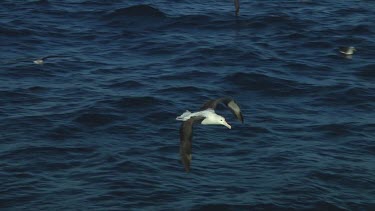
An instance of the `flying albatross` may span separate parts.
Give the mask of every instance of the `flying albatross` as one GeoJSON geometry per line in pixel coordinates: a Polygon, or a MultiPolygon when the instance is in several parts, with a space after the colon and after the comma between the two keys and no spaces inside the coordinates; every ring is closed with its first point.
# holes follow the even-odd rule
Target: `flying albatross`
{"type": "Polygon", "coordinates": [[[217,99],[211,100],[205,103],[200,110],[200,111],[192,113],[187,110],[181,115],[176,118],[176,120],[183,121],[180,128],[180,152],[181,160],[184,165],[186,172],[190,172],[190,165],[192,158],[192,134],[193,124],[200,123],[204,125],[223,125],[230,129],[232,127],[226,122],[225,118],[215,113],[215,109],[218,104],[223,103],[227,106],[239,121],[244,122],[243,117],[240,108],[237,104],[232,98],[228,97],[223,97],[217,99]]]}

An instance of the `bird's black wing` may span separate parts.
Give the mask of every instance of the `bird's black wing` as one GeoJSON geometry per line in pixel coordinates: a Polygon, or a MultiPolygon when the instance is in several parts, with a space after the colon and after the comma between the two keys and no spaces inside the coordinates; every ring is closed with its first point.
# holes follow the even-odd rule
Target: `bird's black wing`
{"type": "Polygon", "coordinates": [[[239,0],[234,0],[235,8],[235,12],[236,16],[238,16],[239,10],[240,9],[239,0]]]}
{"type": "Polygon", "coordinates": [[[201,122],[204,118],[205,117],[191,117],[189,120],[185,121],[181,124],[180,131],[180,152],[181,160],[184,165],[186,172],[190,172],[190,165],[192,158],[192,136],[193,124],[201,122]]]}
{"type": "Polygon", "coordinates": [[[347,47],[340,46],[339,49],[340,53],[346,53],[348,49],[347,47]]]}
{"type": "Polygon", "coordinates": [[[52,56],[46,56],[39,59],[44,60],[46,60],[50,58],[62,58],[67,56],[54,55],[50,55],[52,56]]]}
{"type": "Polygon", "coordinates": [[[223,103],[228,107],[238,120],[239,120],[243,123],[244,121],[240,108],[238,105],[232,98],[228,97],[222,97],[224,98],[220,98],[213,100],[211,100],[207,102],[202,106],[201,110],[210,109],[216,109],[216,107],[219,103],[223,103]]]}

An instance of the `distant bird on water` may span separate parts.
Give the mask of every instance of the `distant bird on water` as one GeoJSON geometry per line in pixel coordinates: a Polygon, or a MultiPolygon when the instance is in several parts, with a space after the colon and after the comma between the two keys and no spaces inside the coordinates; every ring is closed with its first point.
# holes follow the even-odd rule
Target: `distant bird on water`
{"type": "Polygon", "coordinates": [[[240,9],[239,0],[234,0],[235,10],[235,15],[238,16],[239,10],[240,9]]]}
{"type": "Polygon", "coordinates": [[[351,46],[349,47],[340,47],[339,50],[340,53],[346,55],[353,55],[354,53],[354,51],[356,51],[355,47],[351,46]]]}
{"type": "Polygon", "coordinates": [[[33,63],[37,64],[41,65],[39,64],[44,64],[47,59],[54,58],[58,58],[63,57],[65,56],[47,56],[45,57],[44,57],[34,60],[33,63]]]}
{"type": "Polygon", "coordinates": [[[215,113],[215,109],[218,104],[223,103],[227,106],[239,121],[244,122],[243,117],[240,108],[236,102],[231,98],[227,97],[223,97],[206,102],[198,112],[191,113],[191,112],[187,110],[181,115],[176,118],[176,120],[183,121],[180,128],[180,152],[181,160],[184,165],[186,172],[190,172],[190,165],[192,158],[192,134],[193,124],[200,123],[204,125],[223,125],[230,129],[232,127],[226,122],[225,118],[215,113]]]}

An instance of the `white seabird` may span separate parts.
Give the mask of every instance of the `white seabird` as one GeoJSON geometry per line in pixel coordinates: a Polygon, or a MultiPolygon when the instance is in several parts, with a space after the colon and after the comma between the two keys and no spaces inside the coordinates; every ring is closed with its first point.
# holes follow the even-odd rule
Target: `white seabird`
{"type": "Polygon", "coordinates": [[[354,51],[356,51],[355,47],[351,46],[349,47],[341,47],[339,48],[339,52],[345,55],[353,55],[354,53],[354,51]]]}
{"type": "Polygon", "coordinates": [[[200,110],[200,111],[193,113],[189,111],[185,111],[182,115],[179,116],[175,119],[178,120],[183,121],[180,128],[180,152],[181,160],[184,165],[186,171],[189,172],[190,170],[190,165],[192,158],[192,132],[193,124],[198,123],[205,125],[223,125],[230,129],[232,128],[226,121],[224,117],[215,113],[215,109],[218,104],[222,102],[228,107],[238,120],[240,120],[243,124],[243,117],[240,108],[232,98],[224,97],[213,100],[211,100],[204,104],[200,110]]]}
{"type": "Polygon", "coordinates": [[[45,57],[44,57],[34,60],[33,63],[38,64],[44,64],[45,61],[50,58],[54,58],[65,57],[63,56],[47,56],[45,57]]]}

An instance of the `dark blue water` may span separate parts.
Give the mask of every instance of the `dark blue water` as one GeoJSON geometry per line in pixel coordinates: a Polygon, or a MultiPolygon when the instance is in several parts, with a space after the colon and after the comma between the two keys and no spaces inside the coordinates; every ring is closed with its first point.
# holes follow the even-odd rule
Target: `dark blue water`
{"type": "Polygon", "coordinates": [[[122,0],[100,1],[88,0],[72,1],[23,1],[3,0],[0,4],[0,206],[3,210],[296,210],[375,210],[375,2],[362,0],[283,1],[241,0],[240,16],[235,18],[233,2],[229,0],[214,1],[182,0],[174,1],[158,0],[128,1],[122,0]],[[241,107],[246,123],[240,124],[224,106],[216,112],[225,116],[233,130],[220,126],[197,125],[194,131],[192,172],[187,174],[179,160],[179,122],[174,119],[186,110],[197,111],[205,101],[224,96],[232,96],[241,107]],[[344,57],[338,54],[338,46],[356,46],[357,52],[351,57],[344,57]],[[67,57],[47,59],[44,65],[32,64],[34,59],[50,55],[63,55],[67,57]]]}

